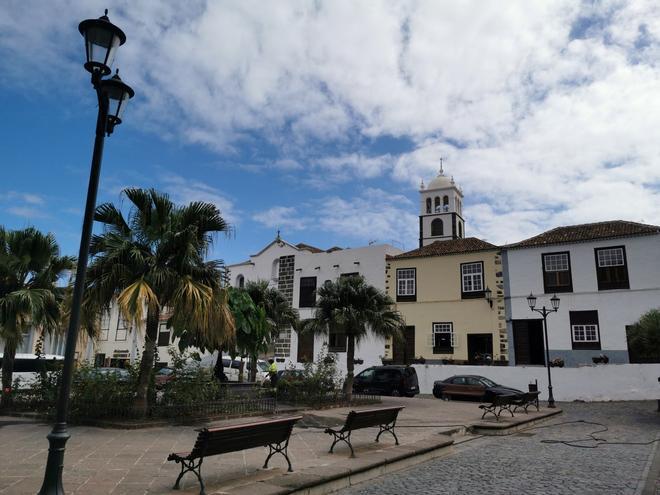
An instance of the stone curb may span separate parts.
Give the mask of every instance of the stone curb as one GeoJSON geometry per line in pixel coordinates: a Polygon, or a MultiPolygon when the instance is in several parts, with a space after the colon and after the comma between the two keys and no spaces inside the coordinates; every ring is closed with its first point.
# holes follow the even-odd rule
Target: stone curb
{"type": "Polygon", "coordinates": [[[367,453],[364,457],[348,458],[326,466],[308,467],[292,473],[285,473],[266,480],[211,493],[226,495],[287,495],[291,494],[308,495],[322,495],[393,472],[397,471],[440,456],[450,454],[454,440],[445,434],[438,434],[430,438],[412,445],[401,445],[367,453]]]}
{"type": "Polygon", "coordinates": [[[480,422],[473,425],[469,428],[471,433],[479,435],[488,435],[492,436],[501,435],[510,435],[550,418],[563,412],[562,409],[554,409],[545,411],[540,415],[536,415],[527,419],[517,420],[513,423],[507,421],[497,422],[480,422]]]}

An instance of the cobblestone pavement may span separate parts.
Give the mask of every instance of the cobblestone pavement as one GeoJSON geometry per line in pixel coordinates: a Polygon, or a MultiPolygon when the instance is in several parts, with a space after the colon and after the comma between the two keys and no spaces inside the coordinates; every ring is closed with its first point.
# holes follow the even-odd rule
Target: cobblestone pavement
{"type": "MultiPolygon", "coordinates": [[[[583,439],[600,427],[583,423],[572,423],[549,427],[545,425],[581,420],[598,422],[607,426],[609,431],[593,434],[597,438],[613,442],[646,442],[660,437],[660,413],[656,412],[656,403],[649,402],[587,403],[566,403],[559,405],[565,412],[542,425],[511,436],[478,438],[456,446],[453,455],[438,459],[337,492],[342,495],[455,494],[528,494],[642,494],[647,477],[656,481],[651,493],[660,494],[657,469],[658,462],[651,462],[660,449],[659,442],[649,445],[601,445],[596,448],[577,448],[559,444],[540,443],[544,440],[572,440],[583,439]]],[[[585,446],[594,446],[597,442],[592,440],[579,443],[585,446]]]]}

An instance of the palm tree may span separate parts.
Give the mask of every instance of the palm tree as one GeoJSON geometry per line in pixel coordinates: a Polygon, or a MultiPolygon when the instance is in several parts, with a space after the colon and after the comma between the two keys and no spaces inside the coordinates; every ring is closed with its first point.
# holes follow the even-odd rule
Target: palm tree
{"type": "Polygon", "coordinates": [[[367,283],[363,276],[340,277],[336,282],[328,281],[318,289],[318,299],[313,318],[303,324],[303,332],[326,335],[333,331],[347,336],[347,375],[344,384],[344,392],[350,402],[352,394],[354,372],[354,362],[355,344],[367,336],[368,331],[377,336],[384,338],[392,337],[397,339],[401,338],[405,323],[399,312],[392,309],[394,303],[388,295],[367,283]]]}
{"type": "MultiPolygon", "coordinates": [[[[257,307],[262,309],[265,314],[266,322],[266,330],[270,333],[267,337],[268,342],[277,336],[283,330],[290,327],[297,328],[299,321],[298,311],[293,307],[279,290],[273,287],[269,287],[268,281],[262,280],[246,282],[245,290],[257,307]]],[[[251,358],[253,364],[250,371],[250,381],[255,381],[256,377],[256,367],[257,353],[266,351],[264,346],[260,345],[253,348],[251,358]]],[[[264,342],[256,342],[261,345],[264,342]]]]}
{"type": "Polygon", "coordinates": [[[228,233],[230,229],[215,205],[203,202],[193,202],[184,206],[176,206],[167,195],[151,189],[126,188],[122,193],[131,203],[127,218],[114,204],[108,203],[97,206],[95,220],[104,224],[103,234],[93,236],[90,248],[92,257],[87,276],[87,297],[92,305],[108,308],[115,300],[123,317],[139,325],[146,315],[145,344],[140,364],[135,406],[137,411],[146,414],[148,385],[153,368],[159,321],[164,310],[169,316],[168,323],[175,335],[187,332],[192,340],[201,340],[212,346],[219,347],[234,334],[234,321],[228,309],[226,290],[224,286],[224,263],[220,260],[206,261],[206,256],[217,233],[228,233]]]}
{"type": "Polygon", "coordinates": [[[32,328],[39,328],[44,332],[51,332],[60,328],[61,308],[66,289],[56,285],[66,271],[73,269],[75,262],[74,258],[60,255],[58,244],[52,234],[44,234],[31,227],[23,230],[7,231],[0,227],[0,338],[5,342],[2,363],[2,406],[8,405],[11,398],[9,392],[12,382],[14,361],[17,348],[21,345],[24,332],[32,328]]]}

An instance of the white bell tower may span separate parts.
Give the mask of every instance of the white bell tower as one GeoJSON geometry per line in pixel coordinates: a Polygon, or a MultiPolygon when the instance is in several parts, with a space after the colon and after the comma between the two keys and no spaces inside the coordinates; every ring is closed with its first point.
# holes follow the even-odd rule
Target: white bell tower
{"type": "Polygon", "coordinates": [[[422,180],[420,188],[420,230],[419,247],[423,247],[433,242],[463,238],[465,234],[465,227],[462,213],[463,193],[452,177],[445,176],[441,157],[441,163],[438,175],[425,187],[422,180]]]}

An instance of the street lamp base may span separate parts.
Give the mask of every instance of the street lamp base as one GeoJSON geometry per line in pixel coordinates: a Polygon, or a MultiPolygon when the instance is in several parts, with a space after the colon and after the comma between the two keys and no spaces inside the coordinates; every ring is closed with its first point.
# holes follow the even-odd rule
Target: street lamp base
{"type": "Polygon", "coordinates": [[[43,483],[38,495],[64,495],[64,491],[62,481],[62,475],[64,459],[65,446],[70,436],[67,430],[66,423],[57,423],[51,432],[47,437],[49,442],[49,449],[44,479],[43,483]]]}
{"type": "Polygon", "coordinates": [[[547,407],[550,408],[555,408],[555,401],[553,395],[553,390],[551,385],[549,385],[548,388],[549,395],[548,398],[548,403],[547,407]]]}

